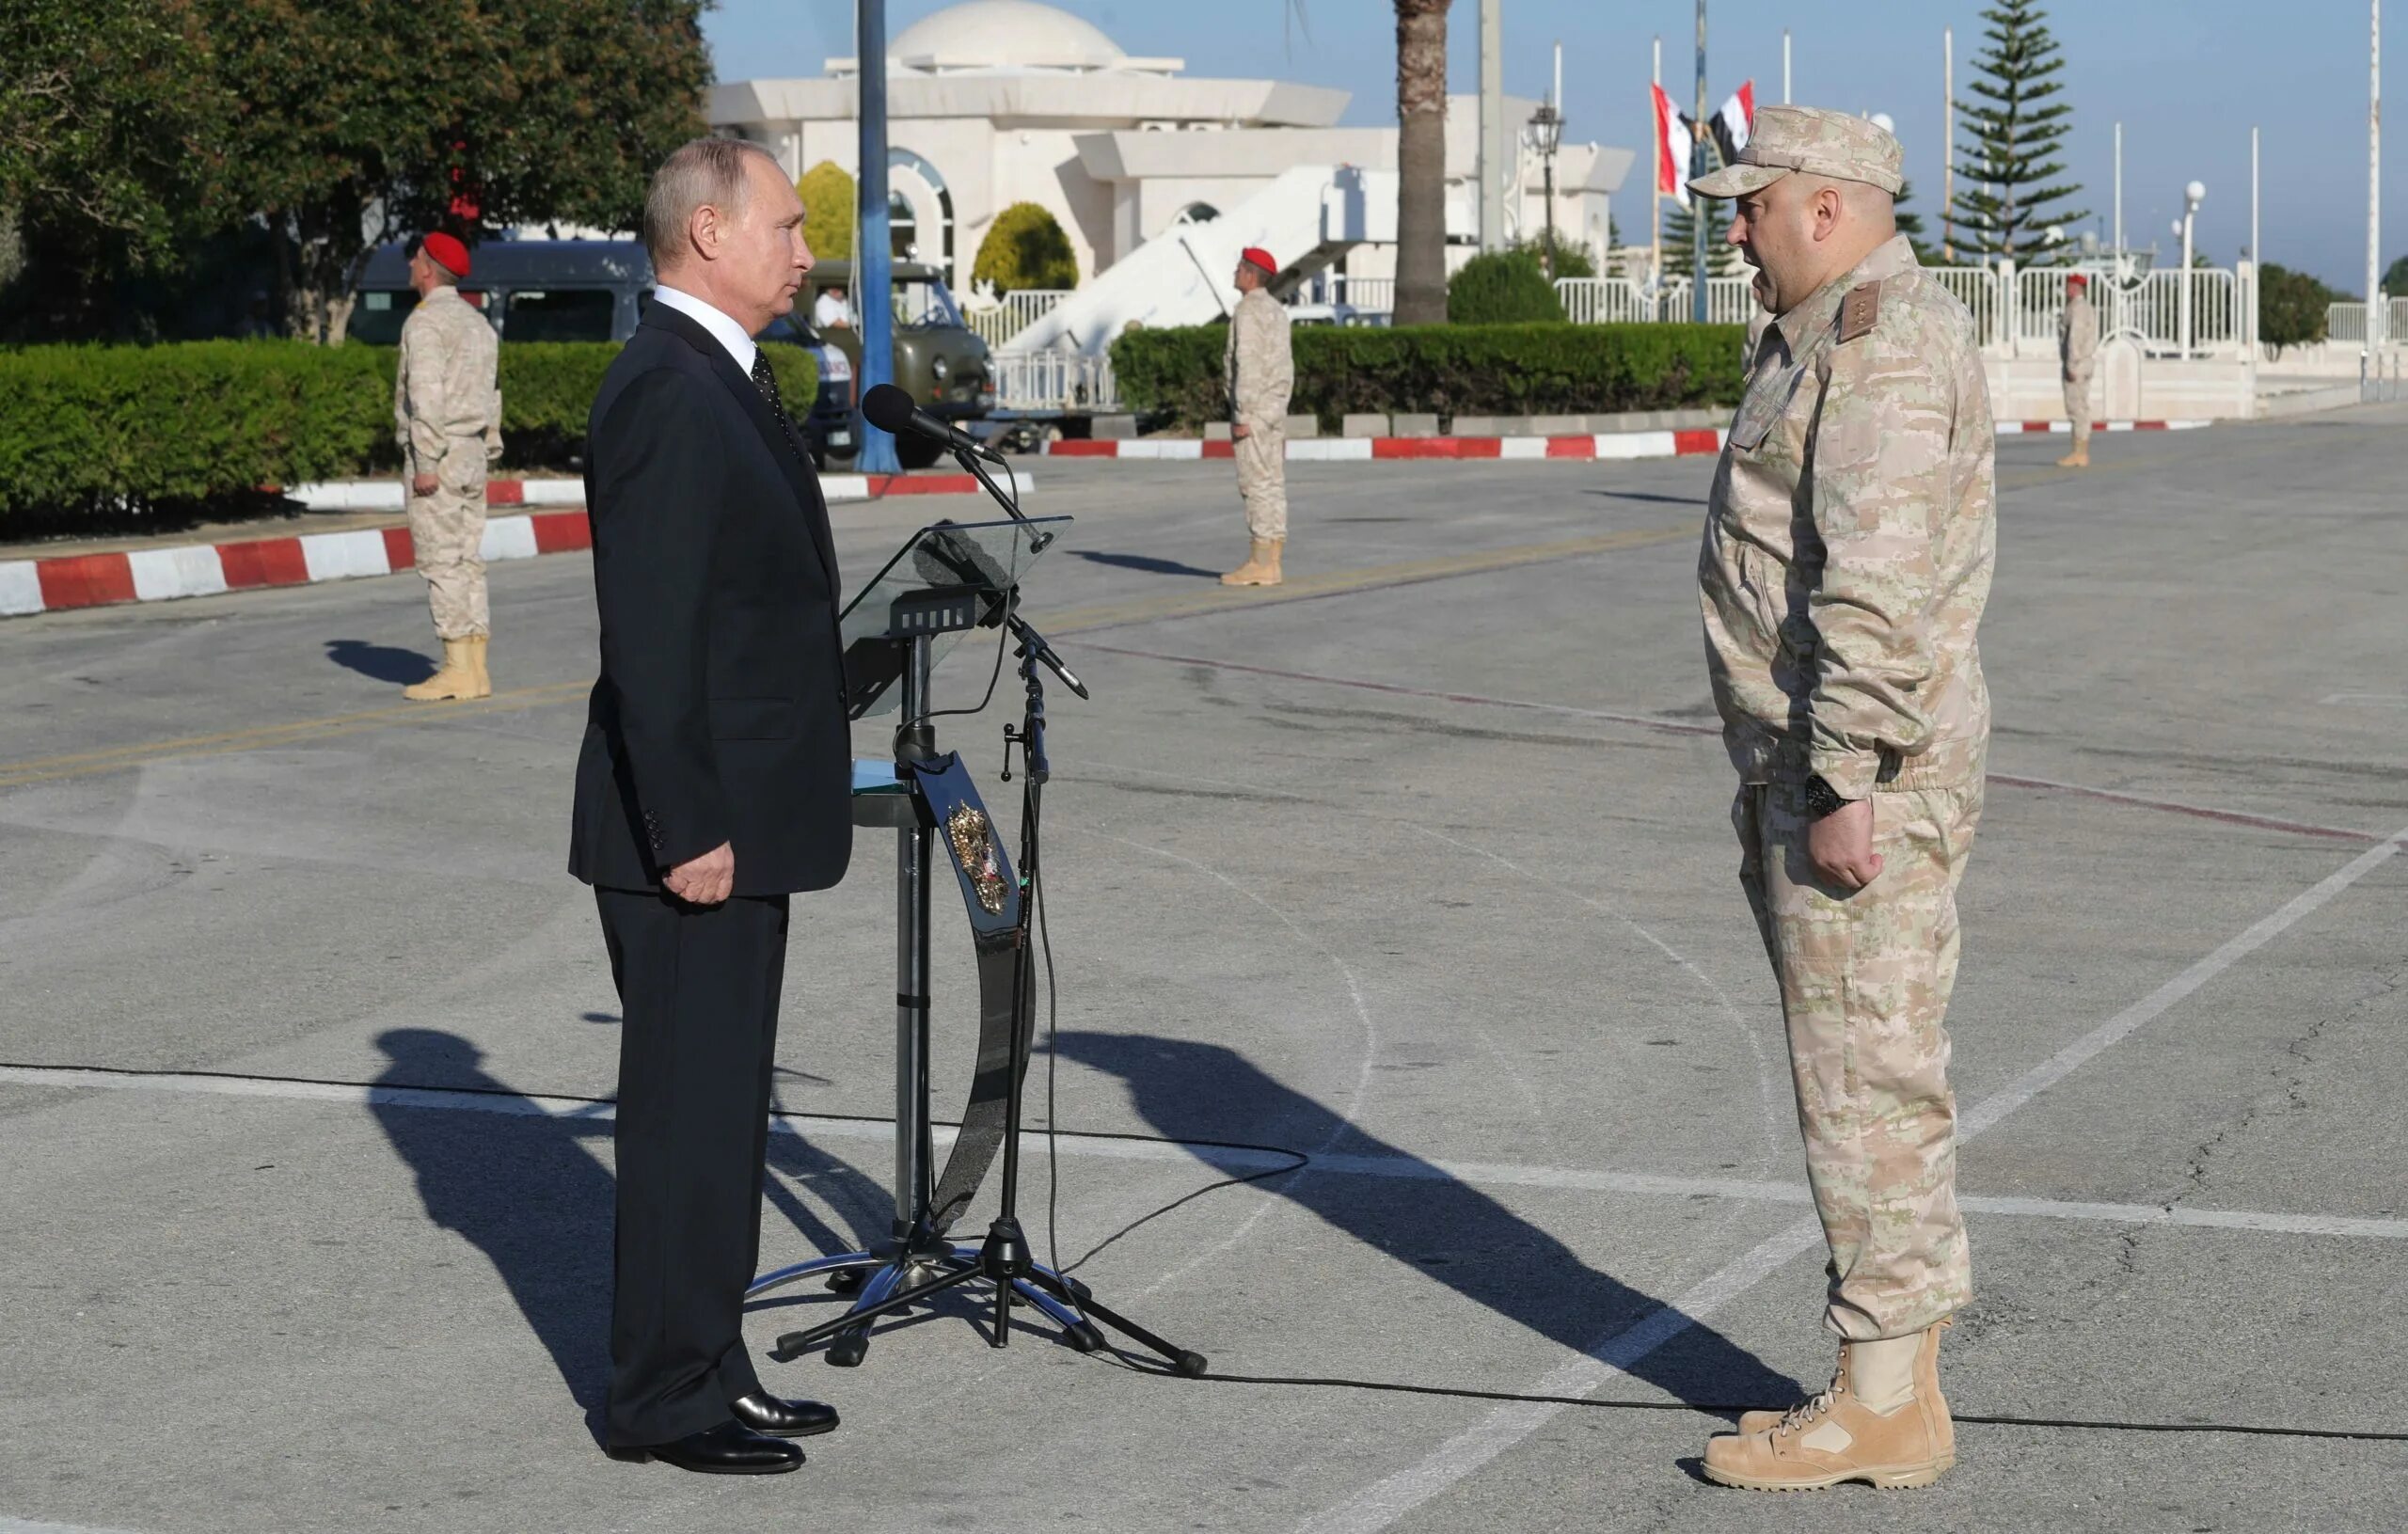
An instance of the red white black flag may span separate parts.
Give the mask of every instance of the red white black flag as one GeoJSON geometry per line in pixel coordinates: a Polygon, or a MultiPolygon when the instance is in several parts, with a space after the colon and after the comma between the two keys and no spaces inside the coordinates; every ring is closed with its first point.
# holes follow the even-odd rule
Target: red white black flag
{"type": "Polygon", "coordinates": [[[1661,85],[1651,86],[1655,117],[1656,194],[1673,197],[1684,209],[1691,202],[1687,186],[1693,140],[1689,120],[1677,112],[1661,85]]]}
{"type": "Polygon", "coordinates": [[[1724,165],[1735,165],[1740,150],[1744,149],[1751,136],[1754,113],[1752,84],[1751,80],[1744,83],[1722,105],[1709,122],[1724,165]]]}

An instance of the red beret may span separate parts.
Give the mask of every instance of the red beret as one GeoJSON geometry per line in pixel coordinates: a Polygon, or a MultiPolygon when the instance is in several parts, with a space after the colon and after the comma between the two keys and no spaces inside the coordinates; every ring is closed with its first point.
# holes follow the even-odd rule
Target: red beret
{"type": "Polygon", "coordinates": [[[458,238],[446,232],[435,231],[424,235],[420,247],[430,259],[458,277],[469,275],[471,264],[467,248],[458,238]]]}
{"type": "Polygon", "coordinates": [[[2069,285],[2077,284],[2087,287],[2088,278],[2085,275],[2078,273],[2068,275],[2067,281],[2069,285]]]}
{"type": "Polygon", "coordinates": [[[1279,264],[1264,248],[1248,246],[1240,253],[1242,261],[1259,268],[1267,275],[1276,275],[1279,270],[1279,264]]]}

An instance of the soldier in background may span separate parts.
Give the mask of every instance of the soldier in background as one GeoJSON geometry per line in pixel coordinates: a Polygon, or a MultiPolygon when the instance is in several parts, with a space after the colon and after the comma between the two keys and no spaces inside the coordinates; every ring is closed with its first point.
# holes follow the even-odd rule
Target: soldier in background
{"type": "Polygon", "coordinates": [[[1955,1195],[1956,1114],[1943,1019],[1959,957],[1956,898],[1982,806],[1989,705],[1974,640],[1994,561],[1994,431],[1976,337],[1969,311],[1924,271],[1893,219],[1904,156],[1896,138],[1869,121],[1838,112],[1766,105],[1735,164],[1689,183],[1703,197],[1736,199],[1730,237],[1754,268],[1753,294],[1771,315],[1711,490],[1699,577],[1711,683],[1740,786],[1732,815],[1742,846],[1741,878],[1780,987],[1811,1185],[1830,1252],[1825,1324],[1843,1340],[1830,1389],[1784,1412],[1753,1412],[1706,1447],[1703,1472],[1718,1483],[1761,1490],[1812,1490],[1855,1479],[1891,1487],[1927,1486],[1956,1463],[1953,1426],[1937,1377],[1940,1333],[1971,1295],[1967,1238],[1955,1195]]]}
{"type": "Polygon", "coordinates": [[[1287,534],[1287,504],[1284,478],[1286,421],[1293,383],[1290,316],[1267,290],[1278,268],[1275,258],[1258,246],[1244,249],[1233,281],[1242,295],[1230,322],[1225,365],[1239,482],[1251,543],[1246,562],[1220,577],[1226,586],[1276,586],[1283,582],[1282,561],[1287,534]]]}
{"type": "Polygon", "coordinates": [[[2058,333],[2065,402],[2072,435],[2072,451],[2056,462],[2059,467],[2088,467],[2092,420],[2090,387],[2099,341],[2098,317],[2087,297],[2088,278],[2080,273],[2067,277],[2067,300],[2059,319],[2058,333]]]}
{"type": "Polygon", "coordinates": [[[418,568],[428,585],[431,612],[443,647],[443,662],[433,676],[403,691],[412,701],[485,698],[492,690],[486,655],[489,623],[485,571],[481,550],[486,517],[486,467],[500,451],[497,337],[489,323],[457,291],[471,266],[468,251],[456,237],[438,231],[425,235],[410,257],[409,277],[420,299],[402,327],[394,412],[408,493],[408,521],[418,568]]]}

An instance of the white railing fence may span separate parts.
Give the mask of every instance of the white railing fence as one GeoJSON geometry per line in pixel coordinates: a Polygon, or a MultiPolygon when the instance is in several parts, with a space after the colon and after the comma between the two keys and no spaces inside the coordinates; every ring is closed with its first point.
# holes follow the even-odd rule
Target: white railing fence
{"type": "MultiPolygon", "coordinates": [[[[1676,277],[1651,293],[1643,284],[1629,278],[1559,278],[1554,286],[1570,320],[1578,324],[1673,323],[1692,320],[1691,280],[1676,277]]],[[[1747,276],[1709,277],[1707,293],[1708,324],[1746,324],[1754,307],[1747,276]]]]}
{"type": "MultiPolygon", "coordinates": [[[[2226,350],[2244,342],[2237,273],[2209,268],[2177,269],[2146,273],[2128,282],[2115,281],[2112,275],[2093,273],[2089,291],[2102,337],[2121,331],[2135,335],[2148,350],[2226,350]],[[2188,294],[2188,337],[2184,330],[2185,289],[2188,294]]],[[[2058,322],[2066,305],[2066,268],[2037,267],[2018,272],[2015,338],[2020,348],[2041,349],[2055,346],[2058,322]]]]}
{"type": "Polygon", "coordinates": [[[1006,411],[1077,411],[1115,414],[1121,408],[1112,364],[1108,356],[1083,356],[1062,350],[994,354],[991,362],[997,391],[996,409],[1006,411]]]}
{"type": "MultiPolygon", "coordinates": [[[[2361,343],[2366,340],[2366,305],[2361,302],[2341,302],[2327,306],[2327,340],[2361,343]]],[[[2388,297],[2385,304],[2385,341],[2396,342],[2408,338],[2408,297],[2388,297]]]]}
{"type": "Polygon", "coordinates": [[[1327,295],[1324,301],[1334,305],[1348,306],[1366,313],[1385,314],[1393,312],[1395,283],[1394,277],[1351,277],[1343,274],[1332,273],[1327,275],[1323,291],[1327,295]]]}
{"type": "Polygon", "coordinates": [[[1073,294],[1070,290],[1022,290],[1003,294],[999,305],[964,308],[971,328],[992,347],[1000,346],[1073,294]]]}

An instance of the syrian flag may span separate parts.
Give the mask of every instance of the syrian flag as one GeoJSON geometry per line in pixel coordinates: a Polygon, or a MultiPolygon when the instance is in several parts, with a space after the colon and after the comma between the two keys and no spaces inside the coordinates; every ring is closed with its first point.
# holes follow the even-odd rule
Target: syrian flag
{"type": "Polygon", "coordinates": [[[1693,136],[1689,119],[1679,114],[1660,85],[1651,86],[1656,124],[1656,194],[1674,198],[1684,209],[1691,204],[1686,182],[1692,151],[1693,136]]]}
{"type": "Polygon", "coordinates": [[[1709,121],[1724,166],[1738,164],[1738,155],[1751,140],[1755,109],[1751,80],[1744,83],[1722,105],[1709,121]]]}

